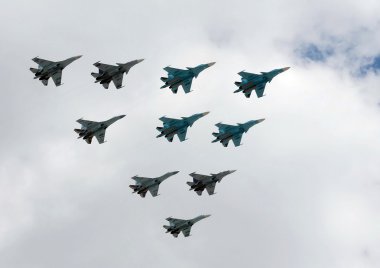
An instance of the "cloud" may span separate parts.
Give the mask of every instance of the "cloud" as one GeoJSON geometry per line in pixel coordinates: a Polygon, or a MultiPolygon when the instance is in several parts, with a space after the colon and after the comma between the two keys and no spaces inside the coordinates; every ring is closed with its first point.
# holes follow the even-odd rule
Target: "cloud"
{"type": "Polygon", "coordinates": [[[314,1],[306,3],[294,0],[289,2],[273,1],[259,3],[248,1],[197,1],[187,2],[169,1],[133,2],[68,1],[64,4],[53,1],[12,2],[1,10],[0,29],[3,34],[0,52],[2,89],[0,120],[2,124],[0,184],[0,267],[117,267],[230,267],[237,264],[242,267],[378,267],[380,262],[379,229],[375,223],[379,221],[379,158],[380,144],[378,74],[372,73],[359,78],[352,74],[379,56],[377,37],[379,6],[378,1],[314,1]],[[160,89],[164,66],[185,67],[211,61],[217,62],[192,82],[193,92],[187,95],[160,89]],[[247,99],[241,94],[233,94],[239,71],[258,72],[291,65],[290,70],[275,78],[267,87],[265,97],[247,99]],[[111,64],[140,58],[146,59],[124,78],[125,88],[107,90],[95,83],[90,73],[96,69],[92,64],[98,60],[111,64]],[[38,55],[43,58],[57,60],[80,54],[85,55],[63,71],[63,87],[43,86],[28,69],[34,65],[30,59],[38,55]],[[212,111],[188,131],[188,141],[181,143],[155,138],[160,116],[181,117],[204,111],[212,111]],[[263,117],[267,119],[243,136],[243,147],[226,147],[210,142],[217,122],[234,124],[263,117]],[[76,119],[103,120],[119,114],[127,116],[107,129],[105,145],[88,144],[75,138],[76,119]],[[198,196],[188,190],[186,183],[191,172],[212,173],[229,169],[238,170],[217,185],[216,196],[198,196]],[[141,199],[128,188],[133,175],[153,177],[172,170],[180,170],[179,174],[161,184],[159,197],[141,199]],[[199,214],[213,214],[194,226],[191,237],[174,239],[162,228],[166,217],[190,218],[199,214]]]}

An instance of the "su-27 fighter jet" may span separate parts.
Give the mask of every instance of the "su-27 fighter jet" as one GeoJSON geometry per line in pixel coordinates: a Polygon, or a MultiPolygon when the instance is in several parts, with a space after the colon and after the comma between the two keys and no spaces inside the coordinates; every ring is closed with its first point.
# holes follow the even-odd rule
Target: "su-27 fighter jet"
{"type": "Polygon", "coordinates": [[[33,58],[32,60],[38,64],[38,69],[32,68],[29,69],[35,74],[34,80],[38,78],[46,87],[48,85],[48,81],[50,77],[52,78],[56,86],[61,86],[62,71],[65,67],[82,56],[81,55],[79,56],[72,57],[62,61],[55,62],[42,59],[41,59],[37,57],[33,58]]]}
{"type": "Polygon", "coordinates": [[[199,216],[189,220],[185,220],[172,218],[170,217],[166,219],[169,223],[170,225],[169,226],[165,225],[163,227],[167,230],[166,233],[171,233],[174,237],[178,237],[179,233],[182,232],[185,237],[189,236],[191,231],[191,227],[197,222],[201,220],[210,216],[212,215],[201,215],[199,216]]]}
{"type": "Polygon", "coordinates": [[[197,77],[200,73],[201,72],[207,68],[215,64],[215,62],[210,62],[212,63],[202,64],[195,67],[187,67],[187,70],[173,68],[168,66],[163,69],[168,73],[168,77],[161,77],[161,80],[166,83],[161,88],[169,87],[175,95],[177,93],[179,85],[180,87],[181,85],[185,93],[189,93],[191,90],[191,86],[193,78],[197,78],[197,77]]]}
{"type": "Polygon", "coordinates": [[[186,138],[187,129],[193,125],[195,121],[208,114],[209,114],[209,112],[205,112],[203,113],[195,114],[189,117],[182,117],[182,119],[175,119],[164,117],[159,118],[163,123],[163,127],[159,127],[155,128],[161,133],[156,138],[160,137],[165,136],[169,142],[172,142],[173,140],[174,135],[177,135],[180,141],[182,142],[187,139],[186,138]]]}
{"type": "Polygon", "coordinates": [[[144,198],[148,190],[154,198],[155,197],[159,194],[158,193],[160,183],[167,179],[168,178],[178,173],[180,171],[176,171],[172,172],[169,172],[159,177],[155,178],[150,178],[135,176],[131,178],[136,181],[135,185],[128,186],[134,190],[133,194],[137,192],[140,196],[144,198]]]}
{"type": "Polygon", "coordinates": [[[222,143],[224,147],[227,147],[230,140],[232,139],[233,142],[235,146],[240,146],[241,144],[242,135],[247,132],[253,126],[265,120],[266,119],[261,119],[257,120],[252,120],[245,123],[239,124],[239,122],[236,126],[219,123],[215,125],[219,128],[219,133],[211,133],[217,138],[211,142],[218,142],[218,141],[222,143]]]}
{"type": "Polygon", "coordinates": [[[124,115],[119,115],[121,116],[116,116],[108,120],[99,122],[85,120],[81,119],[80,119],[76,121],[82,125],[81,129],[74,129],[75,132],[79,134],[79,138],[77,139],[82,138],[89,144],[91,144],[92,138],[95,136],[98,141],[99,145],[100,144],[104,143],[105,133],[106,129],[112,124],[126,116],[124,115]]]}
{"type": "Polygon", "coordinates": [[[188,190],[193,190],[200,196],[203,192],[205,188],[210,196],[214,194],[215,187],[217,182],[219,182],[220,183],[223,178],[228,175],[236,171],[237,170],[227,170],[229,171],[224,171],[216,174],[206,175],[204,175],[198,174],[194,172],[190,174],[189,175],[193,178],[193,182],[187,182],[187,183],[191,188],[188,190]]]}
{"type": "Polygon", "coordinates": [[[109,65],[98,62],[94,63],[94,67],[95,66],[99,69],[99,73],[96,73],[92,72],[91,75],[96,79],[94,83],[98,83],[102,84],[105,89],[108,89],[109,85],[109,84],[112,80],[115,86],[117,90],[118,89],[122,88],[123,74],[128,74],[129,70],[135,65],[143,61],[145,59],[137,59],[139,60],[135,60],[125,63],[126,64],[120,63],[115,63],[118,65],[114,66],[115,65],[109,65]]]}
{"type": "Polygon", "coordinates": [[[242,91],[248,99],[249,98],[250,98],[252,92],[254,89],[258,98],[259,98],[264,96],[264,92],[265,88],[267,82],[271,82],[272,79],[279,74],[289,69],[291,67],[287,67],[279,69],[275,69],[269,72],[261,72],[261,74],[257,74],[245,72],[243,71],[238,73],[241,77],[241,82],[235,82],[235,85],[239,87],[238,89],[233,92],[236,93],[242,91]]]}

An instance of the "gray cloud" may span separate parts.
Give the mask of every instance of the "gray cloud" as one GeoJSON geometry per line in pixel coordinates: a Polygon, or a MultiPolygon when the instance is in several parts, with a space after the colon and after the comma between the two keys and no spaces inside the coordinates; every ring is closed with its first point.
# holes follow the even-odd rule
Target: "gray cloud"
{"type": "MultiPolygon", "coordinates": [[[[379,3],[368,0],[367,4],[342,1],[316,1],[311,3],[271,1],[264,3],[217,1],[156,1],[144,2],[56,1],[12,2],[1,10],[0,29],[4,37],[0,46],[2,91],[0,121],[3,127],[0,156],[0,267],[7,267],[153,267],[229,267],[236,265],[243,267],[378,267],[380,262],[379,201],[379,168],[380,135],[378,105],[378,76],[371,75],[359,80],[349,75],[341,57],[332,58],[341,68],[332,68],[329,63],[304,66],[292,53],[301,42],[324,43],[323,35],[340,36],[351,44],[350,31],[365,26],[373,33],[377,32],[379,3]],[[175,95],[160,89],[164,66],[184,67],[211,61],[218,62],[193,81],[193,93],[175,95]],[[232,94],[239,70],[257,72],[285,66],[293,67],[271,82],[263,99],[247,99],[240,94],[232,94]],[[95,70],[93,63],[99,60],[105,63],[123,62],[139,58],[147,59],[125,76],[126,87],[121,90],[105,90],[93,81],[90,72],[95,70]],[[43,87],[27,69],[35,64],[30,59],[36,56],[56,60],[79,54],[84,56],[64,70],[62,87],[43,87]],[[169,144],[165,139],[155,139],[160,115],[179,117],[202,111],[212,111],[191,128],[186,142],[169,144]],[[246,133],[241,148],[227,148],[211,143],[215,122],[234,123],[263,117],[267,120],[246,133]],[[118,114],[128,115],[107,130],[106,143],[89,145],[77,139],[73,129],[77,126],[76,119],[102,120],[118,114]],[[185,184],[190,172],[210,173],[227,169],[239,170],[216,187],[216,196],[196,196],[185,184]],[[128,186],[133,175],[156,176],[172,170],[182,171],[161,185],[159,197],[142,199],[132,194],[128,186]],[[175,239],[166,234],[162,226],[168,216],[186,218],[206,213],[213,216],[193,226],[192,237],[175,239]]],[[[375,51],[376,36],[364,33],[355,44],[356,55],[365,56],[375,51]]]]}

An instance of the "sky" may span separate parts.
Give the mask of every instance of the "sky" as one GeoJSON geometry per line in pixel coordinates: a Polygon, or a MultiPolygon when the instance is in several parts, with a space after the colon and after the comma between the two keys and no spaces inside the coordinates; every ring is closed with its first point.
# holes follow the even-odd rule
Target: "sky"
{"type": "Polygon", "coordinates": [[[372,268],[380,266],[380,88],[380,2],[376,0],[290,1],[168,1],[24,1],[4,2],[0,11],[1,50],[0,75],[1,82],[0,121],[2,128],[0,160],[0,267],[12,268],[85,267],[226,267],[305,268],[372,268]],[[266,96],[259,99],[233,93],[241,70],[257,73],[287,66],[292,68],[277,76],[266,88],[266,96]],[[202,72],[193,82],[191,93],[185,95],[181,88],[176,96],[168,89],[160,89],[166,66],[181,68],[216,61],[215,65],[202,72]],[[95,83],[90,73],[97,70],[92,64],[98,61],[110,64],[145,58],[124,77],[125,87],[117,91],[112,84],[108,90],[95,83]],[[84,55],[64,70],[61,87],[42,85],[28,69],[37,66],[31,59],[37,56],[50,60],[62,60],[75,55],[84,55]],[[161,115],[177,118],[207,111],[211,112],[188,129],[187,141],[180,143],[177,138],[171,143],[156,137],[161,115]],[[211,143],[216,123],[234,124],[261,118],[267,119],[243,136],[242,146],[224,148],[220,143],[211,143]],[[105,143],[88,145],[72,130],[79,127],[78,118],[101,121],[121,114],[127,115],[107,130],[105,143]],[[232,169],[237,170],[216,186],[216,194],[199,196],[187,189],[191,171],[208,174],[232,169]],[[156,177],[175,169],[181,172],[161,184],[158,198],[149,195],[144,199],[130,192],[131,176],[156,177]],[[168,216],[187,219],[201,214],[213,215],[193,226],[191,236],[174,238],[162,228],[168,216]]]}

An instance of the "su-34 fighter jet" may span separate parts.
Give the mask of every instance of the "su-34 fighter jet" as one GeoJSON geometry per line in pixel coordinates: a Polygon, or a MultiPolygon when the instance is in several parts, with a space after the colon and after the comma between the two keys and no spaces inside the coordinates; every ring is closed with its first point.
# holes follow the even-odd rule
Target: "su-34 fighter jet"
{"type": "Polygon", "coordinates": [[[227,170],[229,171],[224,171],[216,174],[206,175],[204,175],[198,174],[194,172],[190,174],[189,175],[193,178],[193,182],[187,182],[187,183],[191,188],[188,190],[194,190],[198,195],[202,195],[202,194],[205,188],[210,196],[214,194],[215,187],[217,182],[221,182],[222,179],[226,176],[236,171],[237,170],[227,170]]]}
{"type": "Polygon", "coordinates": [[[199,216],[189,220],[185,220],[172,218],[170,217],[166,219],[169,223],[170,225],[169,226],[165,225],[163,227],[167,230],[166,233],[171,233],[174,237],[178,237],[179,233],[182,232],[185,237],[189,236],[191,231],[191,227],[197,222],[201,220],[210,216],[212,215],[201,215],[199,216]]]}
{"type": "Polygon", "coordinates": [[[212,63],[202,64],[195,67],[187,67],[187,70],[173,68],[168,66],[163,69],[168,73],[168,77],[161,77],[161,80],[166,83],[160,88],[164,88],[169,87],[175,95],[177,93],[179,85],[180,87],[181,85],[185,93],[189,93],[191,90],[191,86],[193,78],[197,78],[198,75],[204,70],[215,64],[215,62],[210,62],[212,63]]]}
{"type": "Polygon", "coordinates": [[[247,132],[253,126],[265,120],[266,119],[260,119],[256,120],[252,120],[245,123],[239,124],[239,122],[236,126],[219,123],[215,125],[219,128],[219,133],[211,133],[217,138],[211,142],[218,142],[222,143],[224,147],[227,147],[230,140],[232,139],[233,142],[235,146],[240,146],[241,144],[242,135],[247,132]]]}
{"type": "Polygon", "coordinates": [[[264,96],[264,92],[265,88],[267,82],[271,82],[272,79],[279,74],[289,69],[291,67],[284,67],[286,68],[277,69],[267,72],[261,72],[261,74],[257,74],[245,72],[243,71],[238,73],[241,77],[241,82],[235,82],[235,85],[239,87],[238,89],[233,92],[236,93],[242,91],[245,95],[249,99],[253,90],[255,91],[258,98],[260,98],[264,96]]]}
{"type": "Polygon", "coordinates": [[[177,135],[179,139],[181,142],[185,140],[186,140],[186,135],[188,127],[191,127],[194,123],[196,121],[202,117],[208,114],[209,114],[209,112],[205,112],[203,113],[195,114],[191,116],[187,117],[182,117],[182,119],[175,119],[164,117],[159,118],[163,123],[163,127],[159,127],[155,128],[161,133],[156,138],[164,136],[170,142],[174,141],[173,140],[174,135],[177,135]]]}
{"type": "Polygon", "coordinates": [[[135,65],[143,61],[143,59],[139,59],[137,60],[131,61],[124,64],[122,63],[117,63],[117,65],[109,65],[98,62],[97,62],[93,65],[95,66],[99,69],[99,73],[96,73],[92,72],[91,75],[96,79],[94,83],[98,83],[102,84],[105,89],[108,89],[109,85],[109,84],[112,80],[115,86],[117,90],[118,89],[122,88],[123,74],[128,74],[129,70],[135,65]]]}
{"type": "Polygon", "coordinates": [[[131,178],[136,181],[136,185],[130,185],[129,187],[133,189],[133,193],[137,192],[140,196],[144,198],[148,190],[154,198],[155,197],[159,194],[158,193],[160,183],[167,179],[168,178],[178,173],[180,171],[175,171],[173,172],[169,172],[159,177],[155,178],[150,178],[135,176],[131,178]]]}
{"type": "Polygon", "coordinates": [[[48,85],[48,81],[50,77],[52,78],[56,86],[61,86],[62,71],[65,67],[82,56],[75,56],[62,61],[57,62],[41,59],[37,57],[33,58],[32,60],[38,64],[38,69],[34,68],[30,68],[30,69],[35,75],[34,79],[38,79],[46,86],[48,85]]]}
{"type": "Polygon", "coordinates": [[[79,138],[77,139],[82,138],[89,144],[91,144],[92,138],[95,136],[98,141],[99,145],[100,144],[104,143],[105,133],[106,129],[112,124],[126,116],[124,115],[119,115],[121,116],[116,116],[108,120],[99,122],[85,120],[81,119],[80,119],[76,121],[82,125],[81,129],[74,129],[75,132],[79,134],[79,138]]]}

